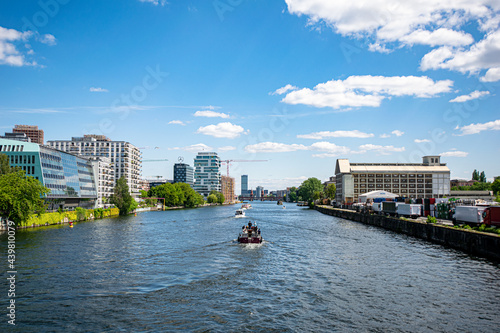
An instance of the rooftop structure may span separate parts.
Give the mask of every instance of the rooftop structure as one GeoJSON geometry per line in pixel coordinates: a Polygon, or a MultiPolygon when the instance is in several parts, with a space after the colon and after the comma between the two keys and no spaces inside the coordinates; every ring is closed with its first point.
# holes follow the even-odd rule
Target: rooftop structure
{"type": "Polygon", "coordinates": [[[24,125],[15,125],[14,130],[13,128],[13,133],[24,133],[30,138],[31,142],[40,144],[44,145],[44,131],[38,129],[38,126],[24,125]]]}

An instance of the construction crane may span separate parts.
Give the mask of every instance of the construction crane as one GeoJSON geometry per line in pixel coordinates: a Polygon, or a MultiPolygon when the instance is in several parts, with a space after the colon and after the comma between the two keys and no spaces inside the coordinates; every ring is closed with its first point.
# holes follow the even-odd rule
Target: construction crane
{"type": "Polygon", "coordinates": [[[227,175],[229,178],[229,167],[231,162],[265,162],[269,160],[221,160],[221,163],[225,163],[227,166],[227,175]]]}
{"type": "Polygon", "coordinates": [[[142,160],[142,162],[159,162],[168,161],[168,159],[154,159],[150,160],[142,160]]]}

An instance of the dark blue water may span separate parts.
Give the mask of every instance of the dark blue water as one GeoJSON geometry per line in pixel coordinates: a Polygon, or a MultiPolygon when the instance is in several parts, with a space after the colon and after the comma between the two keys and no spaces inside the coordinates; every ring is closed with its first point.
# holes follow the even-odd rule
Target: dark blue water
{"type": "MultiPolygon", "coordinates": [[[[137,217],[131,216],[75,224],[74,228],[60,226],[17,231],[17,263],[16,332],[129,332],[138,331],[161,332],[179,331],[194,332],[491,332],[500,331],[500,265],[419,240],[346,220],[339,219],[289,204],[283,209],[275,203],[253,202],[254,209],[247,211],[247,219],[233,219],[236,206],[216,207],[177,211],[139,213],[137,217]],[[242,225],[250,220],[258,222],[265,240],[262,245],[242,245],[234,242],[242,225]]],[[[6,271],[6,235],[0,237],[3,262],[1,270],[6,271]]],[[[12,330],[3,309],[0,331],[12,330]]],[[[7,283],[0,284],[4,310],[6,305],[7,283]]]]}

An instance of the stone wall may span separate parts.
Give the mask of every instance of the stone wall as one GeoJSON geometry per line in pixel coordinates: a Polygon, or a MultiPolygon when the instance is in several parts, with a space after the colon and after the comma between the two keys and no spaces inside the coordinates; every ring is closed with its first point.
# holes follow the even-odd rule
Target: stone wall
{"type": "Polygon", "coordinates": [[[415,221],[402,220],[398,218],[372,214],[364,214],[349,210],[339,209],[327,206],[315,206],[315,209],[322,213],[341,218],[379,227],[396,232],[405,234],[446,246],[463,251],[470,254],[498,261],[500,261],[500,235],[463,229],[458,229],[448,226],[415,221]]]}

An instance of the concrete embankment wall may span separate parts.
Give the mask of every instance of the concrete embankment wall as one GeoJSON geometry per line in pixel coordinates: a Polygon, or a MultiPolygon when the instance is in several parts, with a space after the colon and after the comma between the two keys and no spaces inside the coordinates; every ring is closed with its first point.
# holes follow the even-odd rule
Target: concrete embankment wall
{"type": "Polygon", "coordinates": [[[500,261],[500,236],[498,235],[479,232],[471,230],[457,229],[452,227],[434,224],[430,224],[422,222],[402,220],[398,218],[372,214],[364,214],[353,211],[335,208],[327,206],[315,206],[315,209],[322,213],[341,218],[379,227],[396,232],[405,234],[446,246],[466,252],[473,255],[483,257],[494,260],[500,261]]]}

